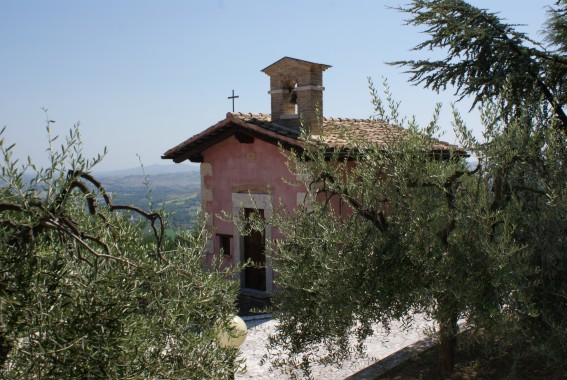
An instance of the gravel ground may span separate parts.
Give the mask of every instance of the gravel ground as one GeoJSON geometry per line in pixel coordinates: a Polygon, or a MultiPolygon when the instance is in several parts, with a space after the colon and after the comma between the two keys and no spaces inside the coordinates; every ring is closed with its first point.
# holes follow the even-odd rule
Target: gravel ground
{"type": "MultiPolygon", "coordinates": [[[[314,378],[327,380],[344,379],[401,350],[427,337],[425,331],[433,326],[432,321],[427,321],[419,316],[414,316],[414,322],[411,329],[403,329],[399,323],[393,323],[389,335],[384,329],[378,329],[374,335],[366,340],[366,357],[356,357],[344,363],[341,368],[316,365],[312,368],[314,378]]],[[[273,380],[290,378],[290,376],[277,371],[270,372],[268,362],[261,367],[260,362],[263,355],[267,352],[266,347],[268,334],[273,334],[277,321],[269,319],[251,320],[246,322],[248,330],[247,338],[241,347],[242,357],[246,359],[246,373],[237,375],[235,379],[268,379],[273,380]]]]}

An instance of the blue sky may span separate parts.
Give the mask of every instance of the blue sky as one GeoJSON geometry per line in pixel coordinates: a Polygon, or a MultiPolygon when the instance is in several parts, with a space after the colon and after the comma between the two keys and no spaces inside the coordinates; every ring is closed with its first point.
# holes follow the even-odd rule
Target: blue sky
{"type": "MultiPolygon", "coordinates": [[[[6,126],[4,138],[9,143],[16,143],[15,156],[24,159],[29,156],[40,165],[47,164],[44,106],[53,120],[53,133],[65,136],[75,122],[80,122],[85,154],[91,157],[108,147],[109,153],[98,170],[112,170],[139,166],[137,153],[145,164],[174,164],[159,158],[163,152],[224,118],[233,106],[227,98],[233,89],[239,97],[236,101],[236,111],[270,113],[269,80],[260,70],[286,55],[334,66],[324,73],[324,116],[365,118],[373,114],[367,87],[368,75],[380,84],[382,75],[387,77],[395,97],[402,101],[402,113],[415,116],[422,125],[428,121],[436,102],[444,103],[442,122],[446,131],[444,139],[452,142],[449,103],[454,100],[452,92],[438,94],[408,84],[403,69],[389,66],[385,62],[402,59],[426,58],[428,53],[410,51],[424,37],[417,28],[403,25],[404,15],[388,8],[407,2],[384,0],[196,0],[192,1],[104,0],[0,0],[0,127],[6,126]]],[[[545,17],[545,9],[553,0],[470,0],[471,4],[499,13],[511,23],[527,25],[517,27],[536,39],[545,17]]],[[[466,117],[468,124],[480,133],[477,117],[471,114],[466,117]]],[[[470,103],[459,103],[462,113],[467,113],[470,103]]]]}

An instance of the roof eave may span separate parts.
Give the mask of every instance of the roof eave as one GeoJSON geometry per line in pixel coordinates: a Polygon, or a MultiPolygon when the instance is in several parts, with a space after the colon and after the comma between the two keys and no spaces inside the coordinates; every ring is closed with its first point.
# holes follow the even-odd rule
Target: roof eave
{"type": "Polygon", "coordinates": [[[303,149],[303,142],[296,139],[287,137],[239,119],[228,113],[226,118],[213,126],[170,149],[162,155],[161,159],[171,159],[177,163],[199,156],[204,151],[219,142],[235,134],[240,132],[273,144],[281,145],[284,148],[289,150],[295,148],[303,149]]]}

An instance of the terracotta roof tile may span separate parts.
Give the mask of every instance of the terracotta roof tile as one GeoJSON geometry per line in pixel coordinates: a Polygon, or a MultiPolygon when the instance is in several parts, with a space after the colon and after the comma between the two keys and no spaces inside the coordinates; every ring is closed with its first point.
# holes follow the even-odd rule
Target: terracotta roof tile
{"type": "MultiPolygon", "coordinates": [[[[229,112],[225,119],[212,126],[165,152],[162,158],[167,159],[172,159],[177,162],[189,159],[219,139],[225,138],[235,133],[239,130],[272,141],[279,141],[290,146],[303,146],[303,142],[300,138],[301,133],[298,128],[289,127],[277,122],[272,122],[270,114],[254,113],[229,112]]],[[[336,118],[326,117],[322,119],[323,127],[323,136],[312,136],[313,139],[321,140],[332,148],[346,147],[351,139],[361,142],[367,141],[372,143],[385,145],[398,139],[409,131],[379,120],[364,119],[336,118]]],[[[462,148],[440,141],[436,141],[432,148],[438,151],[448,151],[455,150],[462,154],[467,154],[462,148]]]]}
{"type": "Polygon", "coordinates": [[[247,123],[253,124],[277,133],[281,135],[290,137],[296,139],[300,136],[300,132],[298,129],[292,128],[276,123],[271,123],[271,114],[266,114],[258,113],[260,114],[245,113],[235,112],[233,113],[228,113],[234,118],[236,118],[247,123]]]}
{"type": "MultiPolygon", "coordinates": [[[[390,142],[395,141],[408,132],[407,130],[397,126],[386,123],[380,120],[323,117],[323,132],[322,140],[331,147],[343,147],[347,146],[350,140],[365,141],[380,144],[386,144],[390,142]]],[[[237,113],[230,113],[234,118],[259,126],[285,136],[296,138],[300,136],[299,130],[287,127],[271,122],[271,116],[268,114],[237,113]]],[[[434,144],[433,148],[437,150],[463,150],[454,145],[439,140],[434,144]]]]}

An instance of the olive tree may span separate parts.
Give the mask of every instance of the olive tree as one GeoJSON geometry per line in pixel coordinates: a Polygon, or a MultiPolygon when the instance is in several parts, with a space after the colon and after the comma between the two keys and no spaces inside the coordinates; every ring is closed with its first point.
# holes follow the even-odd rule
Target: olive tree
{"type": "MultiPolygon", "coordinates": [[[[459,96],[473,96],[480,109],[484,134],[477,140],[454,109],[454,125],[461,147],[479,159],[477,168],[470,169],[459,150],[443,156],[434,150],[438,119],[420,130],[411,119],[406,133],[390,137],[388,145],[376,145],[351,137],[347,148],[333,150],[318,142],[307,143],[306,150],[291,157],[291,169],[304,177],[310,204],[293,212],[281,211],[272,221],[287,238],[275,243],[277,280],[280,289],[275,299],[281,322],[271,341],[273,365],[295,364],[307,372],[310,361],[334,362],[350,354],[350,334],[357,336],[359,350],[377,322],[387,326],[392,319],[411,320],[412,313],[423,313],[436,320],[440,349],[438,364],[442,376],[451,373],[459,318],[465,320],[477,335],[516,350],[516,355],[535,354],[546,360],[561,360],[566,354],[567,246],[566,120],[564,110],[566,61],[559,27],[565,20],[565,1],[559,1],[548,24],[550,40],[558,49],[547,50],[489,12],[475,8],[461,0],[415,0],[402,10],[410,15],[409,25],[424,25],[429,38],[415,49],[444,49],[446,59],[394,62],[410,69],[411,81],[438,91],[453,86],[459,96]]],[[[404,127],[398,116],[398,105],[390,100],[389,115],[371,85],[378,118],[404,127]]]]}
{"type": "MultiPolygon", "coordinates": [[[[508,257],[521,249],[509,239],[511,227],[502,215],[495,214],[487,207],[492,197],[485,186],[479,186],[480,166],[472,170],[468,168],[463,149],[439,150],[436,146],[438,108],[432,122],[422,130],[412,121],[408,122],[406,132],[385,137],[389,144],[376,144],[350,137],[348,149],[331,149],[320,143],[308,143],[305,151],[292,157],[292,170],[302,174],[312,203],[291,213],[281,212],[272,221],[286,237],[275,244],[275,266],[279,291],[275,297],[280,323],[271,341],[272,362],[277,366],[292,363],[309,373],[309,361],[336,362],[351,354],[349,336],[358,337],[358,349],[363,351],[363,341],[380,325],[388,327],[392,320],[404,320],[408,325],[416,312],[435,320],[440,346],[439,366],[444,374],[452,369],[459,318],[486,324],[502,307],[501,300],[506,288],[490,280],[505,273],[508,257]],[[488,244],[496,220],[501,222],[496,228],[500,239],[488,244]],[[324,357],[320,357],[321,344],[326,349],[324,357]]],[[[374,98],[379,117],[391,123],[379,99],[374,98]]]]}
{"type": "MultiPolygon", "coordinates": [[[[464,145],[483,160],[485,186],[491,190],[492,198],[489,208],[492,212],[506,215],[514,229],[512,239],[523,249],[511,258],[510,275],[504,280],[510,288],[506,302],[507,323],[497,329],[507,337],[501,340],[517,348],[518,352],[532,352],[546,359],[561,361],[567,352],[567,303],[567,245],[567,172],[567,118],[565,114],[567,66],[565,28],[567,21],[567,1],[557,0],[548,8],[548,19],[542,30],[543,42],[536,42],[503,21],[495,14],[474,7],[461,0],[415,0],[400,10],[409,16],[408,24],[425,28],[427,39],[414,49],[441,50],[445,57],[439,60],[401,61],[393,63],[409,69],[411,82],[436,90],[454,86],[458,95],[473,97],[483,110],[485,130],[484,141],[476,141],[470,134],[464,145]]],[[[495,233],[493,241],[500,237],[495,233]]]]}
{"type": "Polygon", "coordinates": [[[73,127],[59,149],[55,149],[56,138],[49,137],[48,153],[52,164],[46,168],[38,168],[30,161],[22,165],[12,158],[13,148],[2,139],[0,145],[3,157],[0,194],[0,369],[2,378],[14,379],[79,378],[229,378],[236,370],[236,350],[219,347],[216,336],[219,326],[227,326],[231,314],[235,312],[236,286],[228,279],[232,272],[206,272],[202,260],[207,235],[203,227],[184,233],[174,242],[164,239],[164,219],[160,213],[148,212],[131,206],[114,204],[110,195],[89,171],[103,158],[84,159],[78,127],[73,127]]]}

